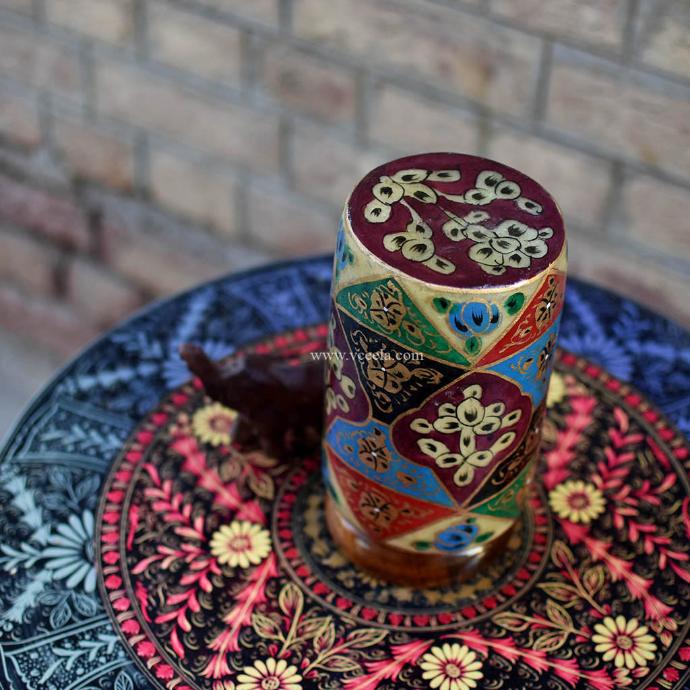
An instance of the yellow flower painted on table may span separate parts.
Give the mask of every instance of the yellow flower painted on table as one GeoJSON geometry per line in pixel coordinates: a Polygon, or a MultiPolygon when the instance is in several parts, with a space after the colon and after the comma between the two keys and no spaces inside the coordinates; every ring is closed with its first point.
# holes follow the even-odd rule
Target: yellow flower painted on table
{"type": "Polygon", "coordinates": [[[288,665],[287,661],[283,659],[278,660],[270,658],[265,661],[257,659],[252,666],[246,666],[241,674],[237,678],[238,683],[237,690],[302,690],[302,677],[297,673],[298,669],[293,665],[288,665]]]}
{"type": "Polygon", "coordinates": [[[201,441],[214,446],[227,445],[231,444],[233,430],[238,414],[236,411],[226,407],[219,403],[213,403],[200,409],[194,414],[192,422],[192,427],[195,434],[201,441]]]}
{"type": "Polygon", "coordinates": [[[598,517],[605,510],[605,500],[601,491],[593,485],[580,480],[571,480],[559,485],[549,493],[549,504],[559,517],[575,523],[582,523],[587,524],[598,517]]]}
{"type": "Polygon", "coordinates": [[[271,540],[269,532],[260,525],[246,521],[234,521],[228,525],[221,526],[212,536],[210,543],[211,552],[221,564],[227,564],[233,567],[247,568],[251,565],[259,565],[270,552],[271,548],[271,540]]]}
{"type": "Polygon", "coordinates": [[[427,681],[432,689],[439,688],[443,690],[470,690],[477,687],[477,681],[483,677],[481,670],[482,663],[475,652],[470,650],[466,645],[446,643],[440,646],[432,647],[430,651],[423,656],[420,665],[423,672],[422,678],[427,681]]]}
{"type": "Polygon", "coordinates": [[[647,626],[641,625],[638,620],[634,618],[627,620],[620,615],[615,618],[605,617],[601,623],[594,625],[594,634],[591,639],[595,645],[595,651],[602,654],[603,661],[608,662],[612,661],[617,668],[633,669],[636,667],[645,666],[654,659],[655,653],[657,648],[653,636],[649,634],[647,626]]]}

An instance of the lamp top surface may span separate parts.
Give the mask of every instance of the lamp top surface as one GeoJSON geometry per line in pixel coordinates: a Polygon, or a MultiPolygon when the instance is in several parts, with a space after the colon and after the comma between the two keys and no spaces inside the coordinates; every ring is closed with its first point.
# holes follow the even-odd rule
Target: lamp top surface
{"type": "Polygon", "coordinates": [[[475,289],[510,286],[530,279],[542,273],[561,256],[565,242],[564,224],[559,208],[548,192],[536,181],[509,166],[484,158],[456,153],[428,153],[402,158],[383,164],[366,175],[356,186],[347,203],[345,216],[354,234],[364,247],[392,269],[425,282],[455,288],[475,289]]]}

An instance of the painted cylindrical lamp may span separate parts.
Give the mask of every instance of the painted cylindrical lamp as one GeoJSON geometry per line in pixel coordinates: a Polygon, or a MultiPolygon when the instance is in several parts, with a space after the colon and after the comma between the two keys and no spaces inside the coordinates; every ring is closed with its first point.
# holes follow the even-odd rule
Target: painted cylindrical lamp
{"type": "Polygon", "coordinates": [[[339,231],[331,296],[323,462],[328,526],[337,544],[351,560],[381,578],[424,587],[469,578],[489,559],[504,548],[513,529],[529,518],[528,491],[534,472],[564,293],[567,260],[563,220],[556,203],[544,188],[521,172],[494,161],[468,155],[441,153],[412,156],[387,163],[372,171],[357,185],[346,204],[339,231]]]}

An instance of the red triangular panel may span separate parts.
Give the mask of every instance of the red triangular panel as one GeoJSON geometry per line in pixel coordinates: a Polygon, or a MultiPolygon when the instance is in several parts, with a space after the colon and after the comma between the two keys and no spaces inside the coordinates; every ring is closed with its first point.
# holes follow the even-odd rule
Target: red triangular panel
{"type": "Polygon", "coordinates": [[[455,511],[445,507],[411,498],[375,483],[348,466],[327,448],[328,456],[342,494],[350,509],[363,529],[375,539],[390,539],[452,515],[455,511]]]}
{"type": "Polygon", "coordinates": [[[537,339],[556,319],[562,308],[566,277],[564,273],[555,272],[548,275],[533,297],[531,301],[510,329],[493,346],[476,365],[486,366],[492,363],[506,358],[523,349],[530,343],[537,339]]]}

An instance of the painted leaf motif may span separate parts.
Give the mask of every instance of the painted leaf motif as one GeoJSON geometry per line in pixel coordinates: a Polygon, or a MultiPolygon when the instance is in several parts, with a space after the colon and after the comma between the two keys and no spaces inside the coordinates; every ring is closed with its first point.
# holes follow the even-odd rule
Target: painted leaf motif
{"type": "Polygon", "coordinates": [[[459,170],[440,170],[432,172],[427,179],[430,181],[434,181],[447,182],[456,181],[461,179],[461,174],[459,170]]]}
{"type": "Polygon", "coordinates": [[[410,426],[411,429],[419,433],[428,433],[433,431],[433,427],[431,423],[427,420],[422,418],[414,419],[410,426]]]}
{"type": "Polygon", "coordinates": [[[428,175],[428,171],[414,168],[415,169],[407,169],[401,170],[391,176],[395,182],[409,184],[420,182],[426,179],[428,175]]]}
{"type": "Polygon", "coordinates": [[[331,620],[330,616],[319,616],[301,621],[299,622],[297,630],[299,636],[308,639],[319,633],[326,623],[331,620]]]}
{"type": "Polygon", "coordinates": [[[282,611],[288,616],[292,616],[299,617],[303,607],[303,595],[298,586],[293,583],[288,583],[281,591],[279,595],[279,605],[282,611]]]}
{"type": "Polygon", "coordinates": [[[252,492],[259,497],[268,500],[272,500],[275,492],[273,479],[266,473],[256,473],[252,472],[248,478],[248,485],[252,492]]]}
{"type": "Polygon", "coordinates": [[[548,594],[555,599],[562,602],[567,603],[574,601],[580,597],[576,589],[572,586],[565,583],[557,582],[547,582],[545,583],[540,583],[538,586],[548,594]]]}
{"type": "Polygon", "coordinates": [[[365,218],[370,222],[375,223],[383,223],[391,216],[391,207],[388,205],[381,202],[377,199],[375,199],[368,203],[364,211],[365,218]]]}
{"type": "Polygon", "coordinates": [[[549,653],[553,652],[562,647],[568,638],[568,632],[551,632],[543,635],[536,641],[533,648],[535,651],[539,651],[549,653]]]}
{"type": "Polygon", "coordinates": [[[350,647],[357,649],[369,647],[377,644],[383,640],[388,634],[386,630],[374,628],[362,628],[354,631],[347,636],[347,640],[350,647]]]}
{"type": "Polygon", "coordinates": [[[49,618],[49,623],[53,629],[59,629],[63,627],[68,623],[72,616],[72,612],[67,600],[63,600],[63,602],[55,608],[52,611],[49,618]]]}
{"type": "Polygon", "coordinates": [[[551,557],[554,564],[560,568],[564,568],[574,563],[574,557],[572,552],[568,546],[561,540],[555,540],[551,549],[551,557]]]}
{"type": "Polygon", "coordinates": [[[606,572],[603,566],[599,565],[585,571],[582,577],[583,584],[590,594],[593,594],[599,591],[604,585],[606,578],[606,572]]]}
{"type": "Polygon", "coordinates": [[[405,185],[405,195],[413,197],[424,203],[435,203],[437,200],[437,196],[434,190],[430,187],[424,184],[416,183],[405,185]]]}
{"type": "Polygon", "coordinates": [[[257,634],[261,637],[267,639],[282,639],[282,632],[278,623],[271,618],[261,613],[254,613],[252,616],[252,626],[257,634]]]}
{"type": "Polygon", "coordinates": [[[74,606],[78,613],[86,617],[95,615],[98,610],[98,606],[94,600],[85,595],[74,592],[72,598],[74,606]]]}
{"type": "Polygon", "coordinates": [[[321,667],[328,670],[342,673],[361,670],[360,664],[355,660],[342,655],[334,655],[329,657],[318,665],[321,667]]]}
{"type": "Polygon", "coordinates": [[[493,618],[494,622],[504,628],[513,632],[520,632],[526,630],[530,624],[520,615],[510,612],[496,614],[493,618]]]}
{"type": "Polygon", "coordinates": [[[433,458],[436,458],[441,455],[450,453],[450,449],[443,443],[432,439],[421,439],[417,441],[420,448],[426,455],[428,455],[433,458]]]}
{"type": "Polygon", "coordinates": [[[313,644],[314,649],[317,653],[321,653],[330,649],[331,649],[335,641],[335,629],[331,618],[327,617],[321,628],[314,637],[313,644]]]}
{"type": "Polygon", "coordinates": [[[546,607],[546,612],[548,619],[562,627],[572,627],[573,623],[570,614],[559,604],[552,600],[547,600],[546,607]]]}

